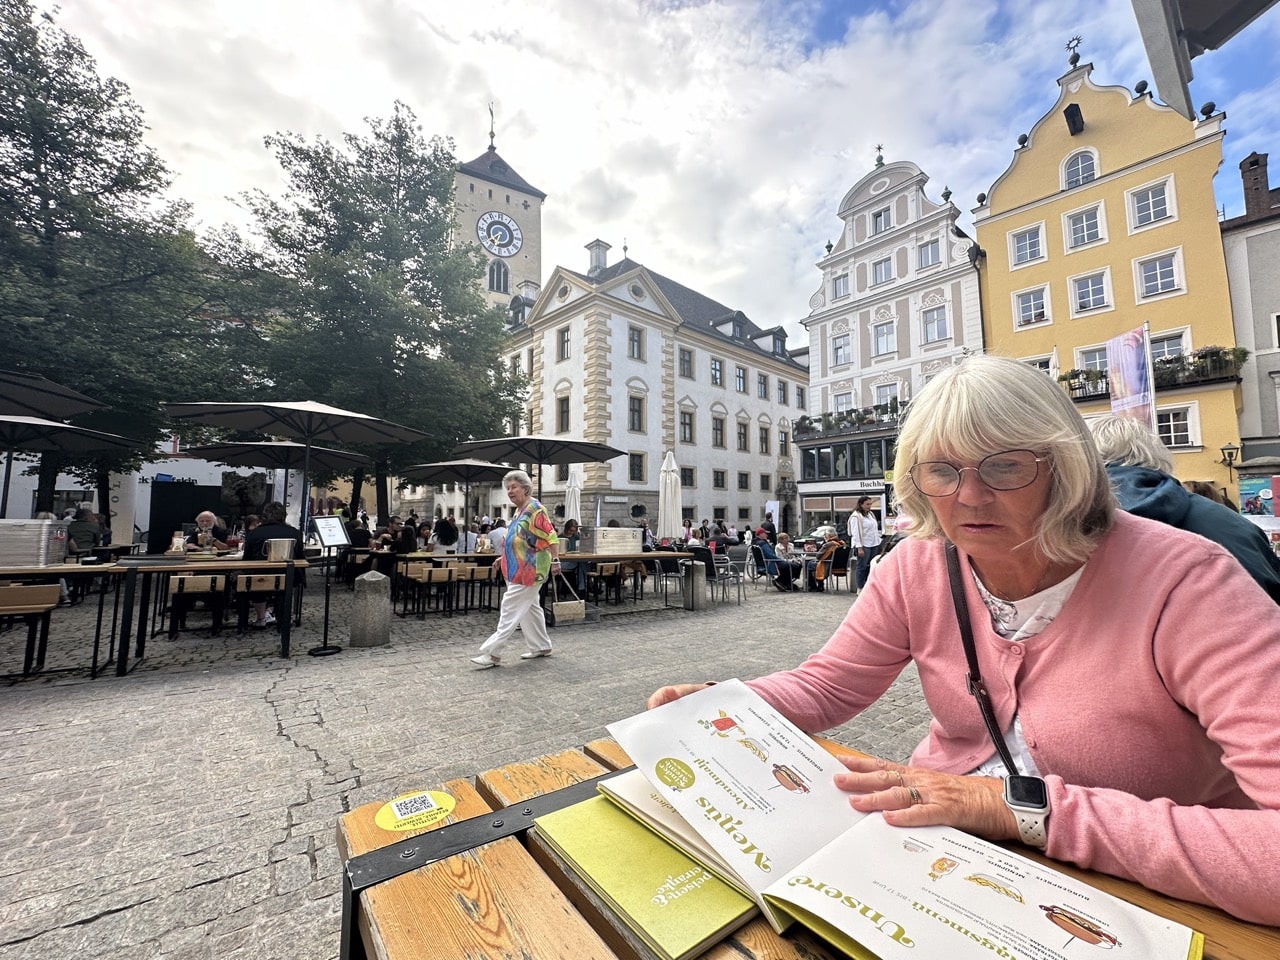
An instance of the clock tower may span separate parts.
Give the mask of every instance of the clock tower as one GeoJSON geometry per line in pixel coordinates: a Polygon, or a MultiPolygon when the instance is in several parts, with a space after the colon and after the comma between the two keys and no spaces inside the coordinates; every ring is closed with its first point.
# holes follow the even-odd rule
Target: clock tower
{"type": "Polygon", "coordinates": [[[459,236],[463,242],[479,243],[489,260],[486,276],[480,282],[488,304],[510,310],[512,298],[519,294],[522,282],[529,281],[541,287],[541,207],[546,195],[526,181],[503,160],[494,147],[494,134],[491,128],[489,147],[481,156],[459,166],[455,179],[455,189],[459,236]]]}

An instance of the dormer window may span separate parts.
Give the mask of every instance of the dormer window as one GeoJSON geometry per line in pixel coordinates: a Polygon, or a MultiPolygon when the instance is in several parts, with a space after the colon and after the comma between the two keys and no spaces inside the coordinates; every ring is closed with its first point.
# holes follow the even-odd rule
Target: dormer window
{"type": "Polygon", "coordinates": [[[786,339],[784,335],[775,335],[774,340],[773,351],[775,355],[784,355],[786,352],[786,339]]]}
{"type": "Polygon", "coordinates": [[[1064,185],[1067,190],[1094,180],[1096,176],[1096,166],[1095,159],[1092,153],[1088,151],[1081,151],[1068,158],[1064,170],[1064,185]]]}

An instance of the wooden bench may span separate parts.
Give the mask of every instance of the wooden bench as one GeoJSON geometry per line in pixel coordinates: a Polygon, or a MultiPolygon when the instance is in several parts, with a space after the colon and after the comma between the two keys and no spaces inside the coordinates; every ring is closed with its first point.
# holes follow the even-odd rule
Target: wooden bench
{"type": "Polygon", "coordinates": [[[56,584],[14,585],[0,587],[0,621],[21,620],[27,624],[27,637],[22,675],[28,676],[43,669],[46,654],[51,614],[58,605],[61,588],[56,584]]]}

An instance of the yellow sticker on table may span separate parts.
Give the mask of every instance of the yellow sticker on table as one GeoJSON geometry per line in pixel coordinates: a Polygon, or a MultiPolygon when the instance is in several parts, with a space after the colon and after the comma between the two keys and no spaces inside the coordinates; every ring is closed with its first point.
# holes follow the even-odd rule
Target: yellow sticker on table
{"type": "Polygon", "coordinates": [[[382,806],[375,814],[375,822],[378,827],[390,831],[406,831],[422,829],[434,825],[450,815],[456,807],[456,800],[450,794],[439,791],[422,791],[403,795],[382,806]]]}

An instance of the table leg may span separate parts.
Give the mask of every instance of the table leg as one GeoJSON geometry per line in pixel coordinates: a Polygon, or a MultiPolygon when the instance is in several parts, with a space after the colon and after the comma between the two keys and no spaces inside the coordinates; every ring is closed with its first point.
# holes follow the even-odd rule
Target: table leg
{"type": "Polygon", "coordinates": [[[292,613],[293,594],[295,578],[295,569],[293,561],[288,561],[286,565],[283,603],[285,615],[284,619],[279,620],[281,639],[281,656],[286,660],[289,656],[290,636],[293,618],[292,613]]]}
{"type": "Polygon", "coordinates": [[[125,586],[118,647],[116,657],[116,672],[118,676],[125,676],[127,672],[133,615],[139,572],[139,568],[135,566],[128,569],[125,578],[125,586]]]}

